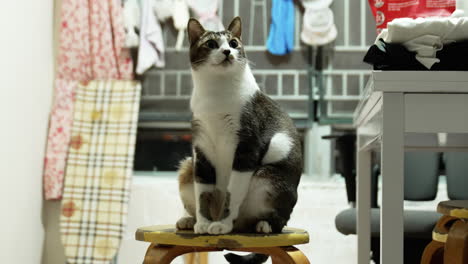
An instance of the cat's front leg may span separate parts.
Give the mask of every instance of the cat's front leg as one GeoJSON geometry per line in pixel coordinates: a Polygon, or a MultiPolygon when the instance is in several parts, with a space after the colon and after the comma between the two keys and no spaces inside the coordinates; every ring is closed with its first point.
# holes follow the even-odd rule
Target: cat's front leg
{"type": "Polygon", "coordinates": [[[195,173],[195,180],[194,185],[196,208],[196,222],[194,226],[194,232],[198,234],[203,234],[208,232],[208,228],[211,224],[212,218],[210,214],[210,207],[213,202],[214,198],[214,193],[216,181],[216,174],[214,166],[211,163],[206,157],[200,149],[195,148],[194,155],[195,160],[194,165],[195,173]]]}
{"type": "Polygon", "coordinates": [[[246,197],[249,189],[251,180],[256,166],[256,160],[258,160],[258,147],[248,142],[244,142],[240,141],[235,152],[235,153],[225,199],[224,211],[221,217],[218,221],[212,223],[208,229],[208,233],[213,234],[223,234],[231,232],[233,228],[233,222],[239,217],[239,209],[246,197]]]}
{"type": "Polygon", "coordinates": [[[223,234],[231,232],[233,228],[233,222],[238,218],[239,214],[239,209],[247,194],[252,176],[254,171],[248,171],[244,172],[238,171],[232,171],[227,189],[225,201],[224,213],[221,220],[211,223],[208,229],[208,234],[223,234]]]}

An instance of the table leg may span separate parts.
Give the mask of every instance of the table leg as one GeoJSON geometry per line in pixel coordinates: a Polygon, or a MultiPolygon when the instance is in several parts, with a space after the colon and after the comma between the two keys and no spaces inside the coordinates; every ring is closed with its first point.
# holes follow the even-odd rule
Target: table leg
{"type": "Polygon", "coordinates": [[[370,249],[371,229],[370,225],[371,223],[370,219],[371,193],[371,152],[368,150],[361,150],[361,141],[358,130],[357,155],[357,227],[358,249],[358,264],[368,264],[370,260],[370,249]]]}
{"type": "Polygon", "coordinates": [[[404,234],[403,232],[404,224],[403,218],[404,182],[404,93],[383,93],[382,118],[381,166],[382,186],[381,221],[380,229],[381,249],[380,264],[403,264],[403,244],[404,234]]]}

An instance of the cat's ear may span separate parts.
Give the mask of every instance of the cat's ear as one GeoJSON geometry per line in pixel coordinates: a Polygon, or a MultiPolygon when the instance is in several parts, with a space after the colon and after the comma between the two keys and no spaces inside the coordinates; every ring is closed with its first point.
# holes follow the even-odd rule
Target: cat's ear
{"type": "Polygon", "coordinates": [[[228,27],[228,30],[236,37],[240,39],[241,38],[242,28],[241,18],[238,16],[231,21],[231,22],[228,27]]]}
{"type": "Polygon", "coordinates": [[[205,31],[205,30],[201,24],[200,25],[199,21],[193,18],[190,18],[188,22],[187,28],[190,45],[194,44],[201,36],[205,31]]]}

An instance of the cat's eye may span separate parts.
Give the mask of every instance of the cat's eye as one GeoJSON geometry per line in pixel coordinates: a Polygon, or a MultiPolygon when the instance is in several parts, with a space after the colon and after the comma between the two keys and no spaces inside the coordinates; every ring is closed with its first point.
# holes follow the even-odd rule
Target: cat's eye
{"type": "Polygon", "coordinates": [[[214,40],[209,40],[206,42],[206,46],[211,49],[215,49],[218,48],[218,43],[214,40]]]}
{"type": "Polygon", "coordinates": [[[239,47],[238,46],[238,44],[237,40],[233,39],[229,42],[230,47],[235,48],[239,47]]]}

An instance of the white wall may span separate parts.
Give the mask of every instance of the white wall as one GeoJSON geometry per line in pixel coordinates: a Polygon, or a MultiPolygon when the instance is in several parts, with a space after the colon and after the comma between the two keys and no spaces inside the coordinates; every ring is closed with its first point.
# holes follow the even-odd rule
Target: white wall
{"type": "Polygon", "coordinates": [[[44,233],[42,222],[42,169],[49,111],[51,103],[53,78],[53,0],[25,0],[21,1],[3,1],[0,10],[0,23],[1,27],[0,46],[0,263],[40,263],[44,233]]]}

